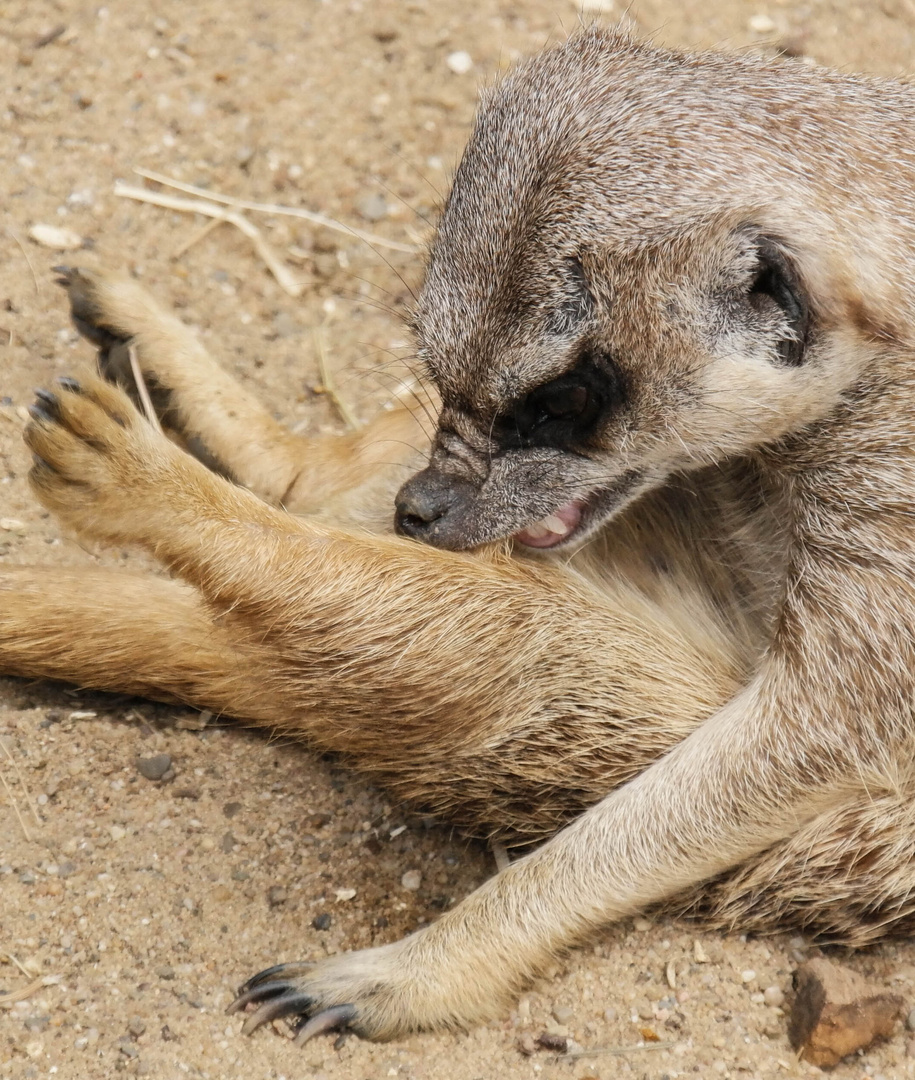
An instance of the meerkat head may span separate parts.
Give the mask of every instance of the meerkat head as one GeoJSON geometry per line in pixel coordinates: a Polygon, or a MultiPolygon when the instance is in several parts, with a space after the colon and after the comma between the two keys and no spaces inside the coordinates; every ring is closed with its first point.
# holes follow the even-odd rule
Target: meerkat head
{"type": "Polygon", "coordinates": [[[429,465],[402,488],[396,503],[398,531],[444,548],[463,549],[508,536],[531,548],[575,545],[636,497],[678,473],[753,451],[826,415],[858,371],[822,289],[829,267],[816,257],[818,243],[835,262],[829,208],[806,196],[805,162],[796,159],[789,131],[780,148],[762,147],[764,121],[751,114],[768,92],[785,110],[803,111],[804,73],[788,95],[776,67],[722,57],[707,60],[660,52],[594,30],[522,67],[485,101],[457,175],[431,255],[414,321],[419,351],[443,403],[429,465]]]}

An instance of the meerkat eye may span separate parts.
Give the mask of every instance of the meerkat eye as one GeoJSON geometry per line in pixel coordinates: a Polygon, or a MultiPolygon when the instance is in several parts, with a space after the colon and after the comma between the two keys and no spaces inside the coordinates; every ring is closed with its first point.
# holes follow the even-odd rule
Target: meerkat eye
{"type": "Polygon", "coordinates": [[[587,410],[591,396],[590,392],[587,387],[580,385],[571,385],[545,389],[539,394],[537,404],[544,415],[544,419],[573,419],[579,417],[587,410]]]}
{"type": "Polygon", "coordinates": [[[518,402],[513,409],[512,419],[515,430],[522,437],[528,437],[539,429],[552,422],[563,422],[577,426],[590,421],[596,401],[594,393],[582,383],[561,379],[536,389],[518,402]]]}
{"type": "Polygon", "coordinates": [[[748,298],[751,308],[762,314],[775,308],[780,311],[790,331],[780,338],[776,346],[777,354],[781,363],[787,366],[797,366],[803,362],[809,329],[810,317],[806,296],[796,272],[777,245],[764,236],[757,241],[758,264],[748,292],[748,298]]]}
{"type": "Polygon", "coordinates": [[[585,350],[573,368],[557,378],[536,388],[518,400],[493,423],[493,431],[508,445],[536,443],[546,445],[562,446],[585,442],[603,414],[623,403],[625,396],[622,377],[613,359],[603,352],[585,350]]]}

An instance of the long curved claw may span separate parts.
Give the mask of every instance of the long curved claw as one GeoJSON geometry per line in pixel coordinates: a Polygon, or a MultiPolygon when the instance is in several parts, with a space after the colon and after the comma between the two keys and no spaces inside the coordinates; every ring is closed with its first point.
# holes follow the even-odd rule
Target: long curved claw
{"type": "Polygon", "coordinates": [[[267,1001],[247,1018],[242,1029],[243,1035],[248,1035],[262,1026],[276,1019],[288,1016],[299,1016],[306,1013],[314,1003],[313,995],[297,991],[291,990],[267,1001]]]}
{"type": "Polygon", "coordinates": [[[227,1007],[226,1014],[232,1014],[245,1008],[251,1004],[255,1004],[270,1000],[284,994],[295,992],[296,988],[293,983],[278,980],[269,982],[259,983],[253,986],[242,987],[237,998],[227,1007]]]}
{"type": "Polygon", "coordinates": [[[301,1046],[314,1037],[329,1031],[337,1030],[346,1028],[356,1015],[356,1008],[348,1003],[322,1010],[307,1020],[299,1029],[294,1041],[297,1046],[301,1046]]]}
{"type": "Polygon", "coordinates": [[[240,987],[238,991],[239,997],[229,1009],[234,1012],[241,997],[255,987],[267,982],[276,983],[275,976],[281,975],[288,979],[293,979],[305,974],[313,969],[315,965],[313,962],[300,961],[294,962],[277,964],[267,968],[255,974],[240,987]]]}

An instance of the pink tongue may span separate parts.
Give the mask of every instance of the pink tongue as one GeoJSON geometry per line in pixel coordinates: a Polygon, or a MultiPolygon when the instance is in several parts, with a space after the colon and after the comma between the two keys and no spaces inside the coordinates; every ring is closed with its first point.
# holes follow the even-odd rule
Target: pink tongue
{"type": "Polygon", "coordinates": [[[540,548],[549,548],[558,544],[567,538],[577,527],[580,522],[585,503],[575,500],[553,511],[551,516],[557,518],[569,529],[563,536],[553,532],[549,532],[542,536],[534,535],[526,529],[521,530],[514,534],[514,539],[521,543],[531,547],[540,548]]]}

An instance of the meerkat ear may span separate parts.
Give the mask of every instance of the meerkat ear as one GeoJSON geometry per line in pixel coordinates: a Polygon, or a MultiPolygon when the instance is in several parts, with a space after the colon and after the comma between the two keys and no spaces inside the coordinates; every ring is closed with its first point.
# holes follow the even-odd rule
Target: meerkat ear
{"type": "Polygon", "coordinates": [[[798,366],[803,362],[810,330],[811,315],[807,295],[797,271],[783,247],[775,240],[764,235],[756,235],[754,242],[758,260],[747,292],[750,305],[760,312],[774,305],[782,312],[789,331],[778,341],[777,352],[780,362],[787,366],[798,366]]]}

